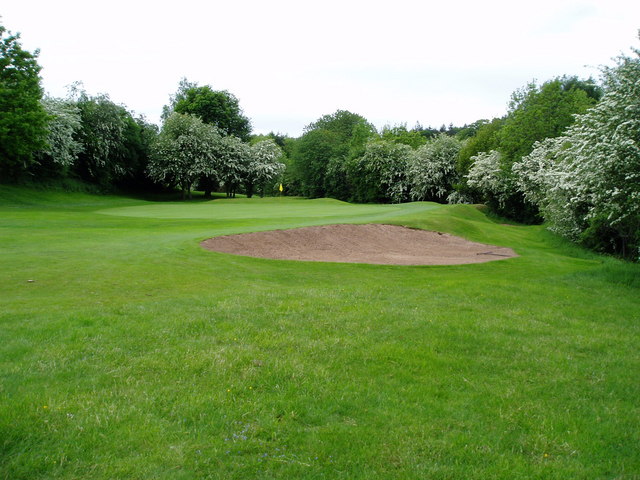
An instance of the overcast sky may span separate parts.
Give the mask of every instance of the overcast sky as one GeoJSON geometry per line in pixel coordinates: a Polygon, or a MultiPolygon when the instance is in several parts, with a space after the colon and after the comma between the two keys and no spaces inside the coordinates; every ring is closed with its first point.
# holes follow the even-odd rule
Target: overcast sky
{"type": "Polygon", "coordinates": [[[406,0],[326,0],[310,3],[303,0],[154,1],[140,0],[97,2],[74,0],[21,0],[5,3],[0,12],[2,24],[13,32],[20,32],[23,46],[31,51],[39,47],[44,89],[53,96],[65,96],[67,85],[80,80],[89,94],[108,93],[112,100],[158,124],[161,110],[183,78],[235,94],[255,133],[281,132],[298,137],[306,125],[341,108],[361,115],[380,128],[385,124],[460,125],[505,114],[511,92],[532,80],[544,81],[560,75],[597,76],[599,64],[612,65],[611,58],[640,45],[637,35],[640,24],[640,0],[539,0],[532,2],[489,0],[428,1],[406,0]]]}

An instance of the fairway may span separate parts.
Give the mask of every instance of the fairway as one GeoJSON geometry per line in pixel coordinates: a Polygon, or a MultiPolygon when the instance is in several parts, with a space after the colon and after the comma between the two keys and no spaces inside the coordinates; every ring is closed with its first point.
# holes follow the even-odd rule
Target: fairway
{"type": "Polygon", "coordinates": [[[189,479],[193,478],[494,479],[638,478],[640,467],[640,266],[589,253],[547,232],[543,226],[502,225],[472,205],[443,205],[421,202],[396,205],[354,205],[338,201],[267,198],[155,202],[123,197],[47,192],[0,185],[0,479],[189,479]],[[447,266],[402,266],[289,261],[245,257],[203,250],[200,241],[221,235],[343,223],[384,223],[449,233],[476,242],[511,248],[520,256],[490,263],[447,266]]]}

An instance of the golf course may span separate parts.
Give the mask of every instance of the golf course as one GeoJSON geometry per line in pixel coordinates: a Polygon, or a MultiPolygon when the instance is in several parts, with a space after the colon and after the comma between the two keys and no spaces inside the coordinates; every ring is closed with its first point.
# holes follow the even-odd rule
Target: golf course
{"type": "Polygon", "coordinates": [[[473,205],[443,205],[426,202],[380,205],[280,197],[171,201],[0,187],[0,479],[324,478],[367,479],[640,479],[640,266],[583,250],[540,227],[506,224],[473,205]],[[200,247],[202,241],[222,235],[336,224],[388,224],[435,231],[514,250],[517,257],[466,265],[414,266],[267,259],[213,252],[200,247]]]}

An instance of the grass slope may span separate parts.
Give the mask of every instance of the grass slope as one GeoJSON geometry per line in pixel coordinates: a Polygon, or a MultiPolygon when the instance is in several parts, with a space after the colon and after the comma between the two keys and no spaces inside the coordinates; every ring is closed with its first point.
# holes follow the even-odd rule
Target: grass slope
{"type": "Polygon", "coordinates": [[[425,203],[398,205],[351,205],[331,200],[247,199],[176,203],[0,187],[0,477],[9,479],[216,478],[379,478],[488,479],[638,478],[640,470],[640,355],[640,268],[608,258],[591,255],[556,238],[540,227],[504,226],[490,220],[473,206],[443,206],[425,203]],[[202,250],[197,242],[213,235],[318,224],[384,222],[450,232],[473,240],[513,247],[521,257],[477,265],[434,267],[406,267],[276,261],[219,254],[202,250]]]}

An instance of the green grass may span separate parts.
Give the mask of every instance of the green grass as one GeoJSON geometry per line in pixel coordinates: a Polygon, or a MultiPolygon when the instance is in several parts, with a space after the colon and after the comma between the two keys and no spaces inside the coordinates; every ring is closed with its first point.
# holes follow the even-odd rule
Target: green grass
{"type": "Polygon", "coordinates": [[[640,267],[584,252],[536,226],[507,226],[494,222],[472,206],[443,206],[426,203],[399,205],[351,205],[337,201],[278,198],[167,202],[0,187],[0,479],[220,478],[471,479],[640,479],[640,267]],[[420,267],[280,261],[233,256],[205,251],[197,243],[214,235],[317,224],[366,222],[393,223],[454,233],[473,240],[513,247],[521,257],[477,265],[420,267]]]}

